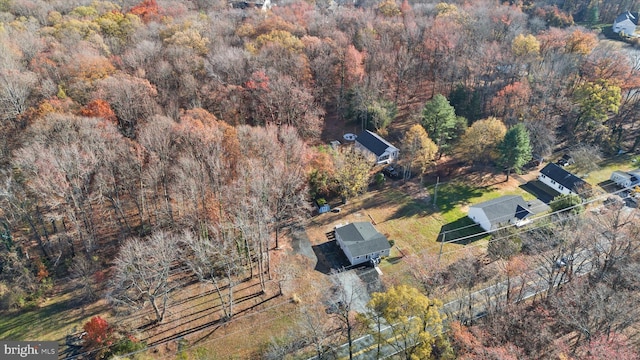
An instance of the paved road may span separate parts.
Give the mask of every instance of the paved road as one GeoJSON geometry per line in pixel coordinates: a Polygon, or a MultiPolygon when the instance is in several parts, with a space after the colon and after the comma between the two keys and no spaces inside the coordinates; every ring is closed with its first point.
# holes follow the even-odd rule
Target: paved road
{"type": "MultiPolygon", "coordinates": [[[[516,302],[528,299],[549,290],[549,280],[551,277],[554,287],[568,281],[568,276],[563,276],[562,272],[566,265],[559,262],[557,266],[543,266],[510,279],[460,297],[443,305],[442,312],[448,320],[456,320],[468,323],[484,316],[490,311],[492,307],[503,305],[507,302],[507,291],[510,287],[515,294],[509,293],[510,301],[516,302]]],[[[354,340],[353,345],[354,360],[382,359],[393,356],[399,352],[399,348],[386,344],[382,345],[380,349],[380,356],[378,356],[378,347],[373,336],[366,335],[354,340]]],[[[580,276],[593,271],[590,259],[592,255],[592,249],[585,249],[576,253],[573,258],[565,261],[572,261],[575,266],[573,276],[580,276]]],[[[344,344],[332,350],[331,358],[342,359],[349,359],[348,344],[344,344]]],[[[385,338],[389,338],[393,335],[391,329],[388,325],[383,328],[382,333],[385,338]]],[[[307,360],[320,360],[315,356],[307,360]]],[[[597,246],[604,246],[602,243],[597,246]]]]}
{"type": "MultiPolygon", "coordinates": [[[[457,320],[465,322],[473,321],[486,315],[493,307],[506,304],[507,300],[507,292],[509,288],[517,293],[510,293],[508,301],[517,302],[525,300],[545,292],[566,282],[573,276],[581,276],[589,273],[594,270],[592,262],[595,249],[600,253],[605,252],[610,244],[604,235],[601,240],[597,242],[590,248],[583,249],[558,259],[547,259],[543,261],[544,265],[520,275],[465,295],[443,305],[442,311],[448,320],[457,320]]],[[[380,347],[380,356],[378,356],[378,347],[373,336],[366,335],[354,340],[353,345],[354,359],[363,360],[388,358],[398,353],[398,349],[386,344],[380,347]]],[[[348,359],[349,353],[347,343],[333,349],[333,355],[338,359],[348,359]]],[[[392,336],[388,324],[382,332],[388,339],[392,336]]],[[[313,356],[310,360],[321,360],[313,356]]],[[[634,211],[629,208],[623,208],[627,211],[634,211]]]]}

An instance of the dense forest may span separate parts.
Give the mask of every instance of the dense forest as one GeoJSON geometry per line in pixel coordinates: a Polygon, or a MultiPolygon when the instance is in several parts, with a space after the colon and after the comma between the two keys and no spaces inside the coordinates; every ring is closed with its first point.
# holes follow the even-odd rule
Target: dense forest
{"type": "MultiPolygon", "coordinates": [[[[403,144],[405,167],[422,175],[444,159],[517,171],[528,159],[504,160],[504,134],[527,133],[531,144],[527,154],[545,158],[558,149],[581,147],[588,158],[640,151],[640,58],[636,39],[620,39],[609,27],[621,12],[640,10],[639,0],[508,1],[488,0],[432,1],[275,1],[263,5],[250,2],[153,0],[133,1],[0,0],[0,313],[10,315],[55,293],[55,285],[73,280],[86,303],[106,298],[118,313],[150,304],[154,323],[163,323],[171,293],[184,284],[182,274],[211,286],[221,299],[220,320],[235,317],[234,288],[255,281],[257,293],[271,293],[276,274],[286,273],[273,258],[293,225],[301,224],[311,213],[311,200],[356,197],[370,184],[368,160],[354,152],[333,152],[325,145],[346,133],[369,129],[403,144]],[[399,121],[423,126],[393,127],[399,121]]],[[[622,332],[636,322],[618,310],[637,307],[637,225],[618,209],[599,217],[553,222],[521,242],[529,253],[556,251],[551,263],[586,244],[571,240],[573,235],[607,230],[613,244],[598,252],[599,268],[561,296],[544,295],[545,305],[506,306],[481,327],[452,325],[449,339],[434,337],[433,350],[414,358],[457,356],[464,359],[533,358],[631,348],[622,332]],[[595,303],[603,308],[597,317],[590,312],[595,303]]],[[[477,259],[466,259],[448,267],[436,267],[415,277],[428,293],[438,295],[456,285],[461,292],[485,276],[477,259]]],[[[511,272],[518,272],[518,262],[507,262],[511,272]]]]}

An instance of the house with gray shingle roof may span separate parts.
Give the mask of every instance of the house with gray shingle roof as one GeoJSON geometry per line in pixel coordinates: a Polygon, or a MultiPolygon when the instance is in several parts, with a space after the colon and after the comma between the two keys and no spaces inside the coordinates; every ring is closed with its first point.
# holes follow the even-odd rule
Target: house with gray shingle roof
{"type": "Polygon", "coordinates": [[[356,265],[378,259],[384,256],[389,256],[391,246],[387,238],[382,234],[378,232],[370,222],[357,222],[335,227],[335,233],[336,241],[352,265],[356,265]]]}
{"type": "Polygon", "coordinates": [[[368,130],[366,130],[357,135],[355,145],[356,147],[364,152],[372,154],[376,160],[376,164],[386,164],[394,162],[398,157],[399,149],[378,135],[368,130]]]}
{"type": "Polygon", "coordinates": [[[634,34],[638,25],[638,19],[639,15],[638,12],[633,12],[627,11],[617,16],[612,26],[613,33],[622,33],[627,36],[634,36],[634,34]]]}
{"type": "Polygon", "coordinates": [[[491,232],[496,230],[502,226],[509,224],[520,226],[524,225],[530,222],[528,218],[532,213],[529,209],[529,205],[521,196],[513,195],[508,195],[470,206],[468,213],[468,217],[483,228],[486,232],[491,232]]]}

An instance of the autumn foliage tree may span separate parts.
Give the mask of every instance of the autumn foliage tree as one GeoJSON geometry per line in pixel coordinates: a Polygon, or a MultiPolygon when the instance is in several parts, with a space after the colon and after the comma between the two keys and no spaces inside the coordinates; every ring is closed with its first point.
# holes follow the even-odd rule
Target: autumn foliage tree
{"type": "Polygon", "coordinates": [[[333,153],[333,161],[335,165],[335,178],[339,186],[339,192],[345,201],[349,198],[362,194],[368,185],[370,177],[370,172],[372,161],[365,155],[361,152],[355,149],[347,149],[343,151],[337,151],[333,153]]]}
{"type": "MultiPolygon", "coordinates": [[[[370,322],[375,324],[380,319],[390,327],[392,334],[388,338],[378,333],[376,337],[380,343],[391,345],[407,359],[431,359],[433,350],[440,348],[440,358],[452,358],[452,354],[448,352],[448,342],[444,341],[442,321],[439,310],[441,304],[438,300],[430,299],[414,288],[404,285],[400,285],[391,288],[385,292],[374,293],[367,307],[369,311],[367,316],[370,322]]],[[[378,332],[382,329],[378,327],[378,332]]]]}
{"type": "Polygon", "coordinates": [[[114,332],[113,328],[106,320],[99,316],[93,316],[88,322],[84,324],[83,328],[86,334],[83,338],[84,340],[84,348],[93,349],[111,345],[113,338],[114,332]]]}
{"type": "Polygon", "coordinates": [[[475,122],[467,129],[457,145],[457,150],[461,158],[472,163],[486,164],[498,158],[498,145],[503,139],[506,133],[506,127],[501,120],[492,117],[487,119],[479,120],[475,122]]]}
{"type": "Polygon", "coordinates": [[[419,169],[420,174],[425,173],[428,168],[435,160],[438,150],[436,145],[429,137],[423,126],[416,124],[411,127],[404,136],[402,152],[405,160],[408,165],[408,169],[415,168],[419,169]]]}
{"type": "Polygon", "coordinates": [[[139,16],[144,22],[149,22],[158,18],[160,11],[159,7],[156,0],[145,0],[140,3],[132,7],[129,11],[129,13],[139,16]]]}
{"type": "Polygon", "coordinates": [[[116,116],[111,107],[107,102],[101,99],[97,99],[90,102],[80,111],[80,115],[88,117],[96,117],[101,118],[108,122],[112,123],[116,123],[116,116]]]}
{"type": "Polygon", "coordinates": [[[613,113],[617,113],[619,109],[621,98],[621,91],[620,87],[609,83],[605,80],[599,80],[595,82],[587,82],[578,86],[574,93],[574,99],[579,108],[577,116],[574,125],[575,131],[585,131],[592,132],[598,129],[602,124],[613,113]]]}

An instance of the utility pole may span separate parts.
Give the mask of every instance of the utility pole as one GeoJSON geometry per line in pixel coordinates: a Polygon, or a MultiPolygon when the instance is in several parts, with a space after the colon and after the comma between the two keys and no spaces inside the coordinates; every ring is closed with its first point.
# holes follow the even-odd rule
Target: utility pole
{"type": "Polygon", "coordinates": [[[434,199],[433,203],[434,207],[437,206],[437,191],[439,183],[439,176],[437,176],[437,181],[435,187],[434,195],[434,199]]]}
{"type": "Polygon", "coordinates": [[[441,256],[443,251],[443,247],[445,240],[446,231],[445,230],[442,234],[442,238],[441,242],[440,249],[438,257],[438,263],[440,263],[441,256]]]}

